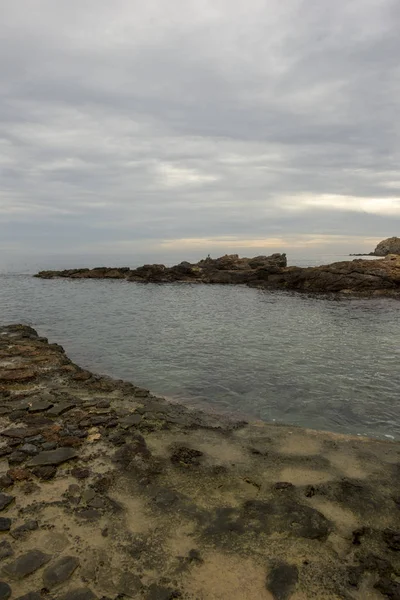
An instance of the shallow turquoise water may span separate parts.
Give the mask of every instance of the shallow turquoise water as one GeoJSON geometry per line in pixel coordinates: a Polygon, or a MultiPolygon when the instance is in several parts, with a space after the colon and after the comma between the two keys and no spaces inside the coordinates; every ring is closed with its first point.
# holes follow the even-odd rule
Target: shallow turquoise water
{"type": "Polygon", "coordinates": [[[236,415],[336,431],[400,438],[400,302],[389,299],[352,299],[338,300],[278,292],[267,292],[244,287],[222,286],[137,284],[118,281],[39,280],[27,275],[0,275],[0,320],[2,324],[20,322],[31,325],[52,341],[60,343],[75,362],[89,369],[132,381],[157,393],[176,398],[190,405],[205,406],[236,415]]]}

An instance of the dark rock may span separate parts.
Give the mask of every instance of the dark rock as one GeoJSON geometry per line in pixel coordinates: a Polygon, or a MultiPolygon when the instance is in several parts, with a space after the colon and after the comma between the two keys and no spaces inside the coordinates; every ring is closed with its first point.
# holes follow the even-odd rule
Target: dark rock
{"type": "Polygon", "coordinates": [[[381,557],[375,555],[370,553],[365,556],[360,557],[360,564],[365,571],[376,572],[380,575],[390,575],[393,570],[391,563],[387,560],[381,557]]]}
{"type": "Polygon", "coordinates": [[[2,560],[11,556],[15,553],[14,552],[10,543],[6,540],[2,540],[0,543],[0,560],[2,560]]]}
{"type": "Polygon", "coordinates": [[[352,539],[352,544],[357,546],[361,545],[361,541],[362,537],[367,533],[367,531],[365,527],[354,530],[352,533],[353,538],[352,539]]]}
{"type": "Polygon", "coordinates": [[[171,462],[178,465],[185,466],[196,466],[200,465],[200,457],[204,456],[201,451],[182,446],[175,449],[173,453],[170,458],[171,462]]]}
{"type": "Polygon", "coordinates": [[[8,469],[7,474],[7,475],[13,482],[16,481],[25,481],[25,480],[30,478],[31,476],[31,472],[27,470],[29,469],[25,469],[22,467],[13,467],[12,469],[8,469]]]}
{"type": "Polygon", "coordinates": [[[31,428],[10,428],[10,429],[3,431],[2,431],[1,435],[6,436],[4,437],[23,439],[37,434],[38,432],[39,431],[31,428]]]}
{"type": "Polygon", "coordinates": [[[86,503],[92,508],[101,509],[105,509],[107,506],[107,501],[103,498],[96,496],[96,497],[86,503]]]}
{"type": "Polygon", "coordinates": [[[9,475],[8,473],[5,475],[0,476],[0,489],[6,489],[12,486],[13,484],[13,480],[9,475]]]}
{"type": "Polygon", "coordinates": [[[11,527],[12,522],[13,521],[9,518],[0,517],[0,532],[2,532],[9,531],[11,527]]]}
{"type": "Polygon", "coordinates": [[[77,557],[69,556],[62,557],[53,564],[46,568],[43,574],[43,581],[45,586],[50,589],[64,582],[71,577],[73,573],[79,565],[79,560],[77,557]]]}
{"type": "Polygon", "coordinates": [[[69,401],[65,401],[55,405],[51,408],[48,410],[47,414],[49,415],[56,416],[60,416],[63,414],[76,407],[76,403],[71,402],[69,401]]]}
{"type": "Polygon", "coordinates": [[[29,520],[22,525],[11,531],[11,536],[15,539],[24,539],[29,533],[38,529],[38,522],[34,520],[29,520]]]}
{"type": "Polygon", "coordinates": [[[316,494],[316,490],[314,486],[310,485],[306,486],[304,493],[306,497],[310,498],[314,496],[316,494]]]}
{"type": "Polygon", "coordinates": [[[11,587],[6,583],[0,581],[0,600],[7,600],[11,597],[12,591],[11,587]]]}
{"type": "Polygon", "coordinates": [[[135,413],[120,419],[119,423],[122,428],[127,429],[133,426],[137,425],[141,422],[143,417],[139,413],[135,413]]]}
{"type": "Polygon", "coordinates": [[[100,514],[97,510],[90,508],[86,509],[83,509],[76,512],[77,516],[88,521],[95,521],[99,519],[101,515],[100,514]]]}
{"type": "Polygon", "coordinates": [[[9,465],[20,464],[26,460],[27,456],[26,454],[18,450],[13,452],[8,456],[8,461],[9,465]]]}
{"type": "Polygon", "coordinates": [[[273,566],[267,578],[266,588],[272,593],[275,600],[288,600],[293,592],[298,580],[298,570],[296,566],[281,562],[273,566]]]}
{"type": "Polygon", "coordinates": [[[38,448],[34,445],[29,443],[27,443],[22,446],[21,445],[20,451],[30,456],[35,456],[39,452],[38,448]]]}
{"type": "Polygon", "coordinates": [[[124,432],[114,432],[108,438],[111,443],[116,446],[121,446],[125,444],[127,437],[126,439],[127,434],[124,432]]]}
{"type": "Polygon", "coordinates": [[[38,399],[33,402],[32,403],[29,407],[29,412],[32,413],[44,412],[48,410],[53,407],[53,403],[49,402],[45,400],[38,399]]]}
{"type": "Polygon", "coordinates": [[[388,547],[389,548],[394,551],[400,551],[400,531],[393,531],[389,529],[388,529],[383,532],[383,536],[384,540],[388,547]]]}
{"type": "Polygon", "coordinates": [[[147,592],[145,598],[147,600],[172,600],[181,597],[181,593],[177,590],[174,590],[168,587],[166,587],[153,583],[148,587],[147,592]]]}
{"type": "Polygon", "coordinates": [[[58,465],[64,462],[77,457],[77,452],[69,447],[60,447],[55,450],[45,451],[39,453],[39,454],[29,461],[28,467],[39,466],[58,465]]]}
{"type": "Polygon", "coordinates": [[[37,592],[29,592],[23,596],[18,597],[16,600],[43,600],[43,598],[41,594],[37,592]]]}
{"type": "Polygon", "coordinates": [[[30,551],[14,560],[13,562],[9,563],[3,567],[3,572],[14,579],[21,579],[33,573],[45,564],[51,559],[50,555],[45,554],[39,550],[34,549],[30,551]]]}
{"type": "Polygon", "coordinates": [[[364,568],[361,566],[352,566],[348,568],[347,573],[347,577],[348,583],[351,587],[355,587],[357,588],[364,573],[364,568]]]}
{"type": "Polygon", "coordinates": [[[133,440],[129,443],[127,443],[117,450],[116,451],[113,458],[114,462],[115,462],[125,470],[128,470],[131,464],[137,456],[146,459],[150,458],[151,454],[147,447],[146,443],[142,435],[137,434],[133,440]]]}
{"type": "Polygon", "coordinates": [[[373,586],[378,590],[385,596],[391,600],[400,600],[400,583],[395,581],[388,577],[383,577],[373,586]]]}
{"type": "Polygon", "coordinates": [[[118,582],[117,587],[119,594],[125,595],[129,598],[136,597],[135,594],[139,594],[143,587],[140,577],[137,575],[128,571],[124,571],[121,575],[118,582]]]}
{"type": "Polygon", "coordinates": [[[10,454],[12,451],[10,445],[5,445],[0,448],[0,457],[6,456],[10,454]]]}
{"type": "Polygon", "coordinates": [[[97,600],[97,596],[88,588],[79,588],[68,592],[60,597],[59,600],[97,600]]]}
{"type": "Polygon", "coordinates": [[[153,500],[156,505],[160,508],[169,508],[173,506],[179,499],[179,495],[175,492],[171,490],[167,489],[161,489],[155,496],[153,500]]]}
{"type": "Polygon", "coordinates": [[[45,451],[53,450],[57,448],[57,443],[55,442],[46,442],[42,444],[42,450],[45,451]]]}
{"type": "Polygon", "coordinates": [[[109,408],[111,405],[110,401],[106,400],[100,400],[100,401],[96,403],[96,407],[101,408],[109,408]]]}
{"type": "Polygon", "coordinates": [[[90,470],[87,468],[82,468],[76,467],[71,470],[71,475],[77,479],[84,479],[89,477],[90,475],[90,470]]]}
{"type": "Polygon", "coordinates": [[[32,469],[32,473],[38,478],[43,481],[47,481],[51,479],[55,476],[57,472],[57,468],[54,466],[39,466],[32,469]]]}
{"type": "Polygon", "coordinates": [[[4,510],[5,508],[15,500],[15,497],[13,496],[7,495],[3,493],[0,493],[0,511],[4,510]]]}

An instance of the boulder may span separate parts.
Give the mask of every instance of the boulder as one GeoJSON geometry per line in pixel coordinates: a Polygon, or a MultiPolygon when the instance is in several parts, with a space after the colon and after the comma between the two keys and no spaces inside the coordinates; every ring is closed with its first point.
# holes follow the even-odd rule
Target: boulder
{"type": "Polygon", "coordinates": [[[373,254],[376,256],[385,256],[391,254],[400,255],[400,237],[390,237],[380,242],[376,247],[373,254]]]}

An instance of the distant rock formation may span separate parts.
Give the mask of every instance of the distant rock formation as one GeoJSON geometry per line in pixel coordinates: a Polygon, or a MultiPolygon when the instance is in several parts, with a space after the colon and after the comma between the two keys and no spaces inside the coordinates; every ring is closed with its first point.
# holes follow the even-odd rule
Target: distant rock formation
{"type": "Polygon", "coordinates": [[[274,254],[270,256],[258,256],[254,258],[241,258],[236,254],[213,259],[209,257],[194,264],[185,261],[172,267],[167,267],[162,264],[145,265],[136,269],[99,267],[92,269],[76,269],[60,271],[42,271],[35,276],[46,280],[57,277],[80,279],[120,279],[133,282],[150,283],[167,283],[244,284],[260,288],[292,290],[315,293],[352,293],[364,295],[374,295],[379,294],[400,297],[400,255],[390,254],[383,259],[369,260],[358,259],[315,267],[287,267],[286,254],[274,254]]]}
{"type": "Polygon", "coordinates": [[[392,237],[384,240],[379,243],[375,249],[373,255],[378,256],[386,256],[390,254],[395,254],[400,255],[400,237],[392,237]]]}

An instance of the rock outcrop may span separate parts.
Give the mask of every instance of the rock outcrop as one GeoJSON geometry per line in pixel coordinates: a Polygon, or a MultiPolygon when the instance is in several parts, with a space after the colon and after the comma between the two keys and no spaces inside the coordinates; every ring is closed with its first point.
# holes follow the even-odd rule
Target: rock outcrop
{"type": "Polygon", "coordinates": [[[374,250],[373,255],[378,256],[386,256],[390,254],[400,255],[400,237],[392,237],[384,240],[380,242],[374,250]]]}
{"type": "Polygon", "coordinates": [[[124,268],[112,268],[78,269],[59,271],[42,271],[35,276],[45,279],[57,277],[87,279],[121,279],[133,282],[150,283],[170,283],[174,282],[216,284],[245,284],[256,287],[302,291],[316,293],[352,293],[365,295],[378,294],[400,296],[400,256],[391,254],[380,260],[363,260],[359,259],[315,267],[304,268],[298,267],[287,267],[286,254],[274,254],[270,256],[258,256],[254,258],[239,258],[237,254],[224,256],[216,259],[207,258],[194,264],[186,262],[170,267],[160,264],[145,265],[136,269],[124,268]]]}
{"type": "Polygon", "coordinates": [[[98,598],[183,599],[264,600],[298,598],[398,598],[400,569],[399,510],[400,506],[399,443],[304,430],[281,425],[239,423],[167,402],[134,384],[92,374],[71,362],[58,344],[50,344],[28,326],[0,326],[0,598],[94,600],[98,598]],[[21,381],[21,372],[30,372],[30,378],[21,381]]]}

